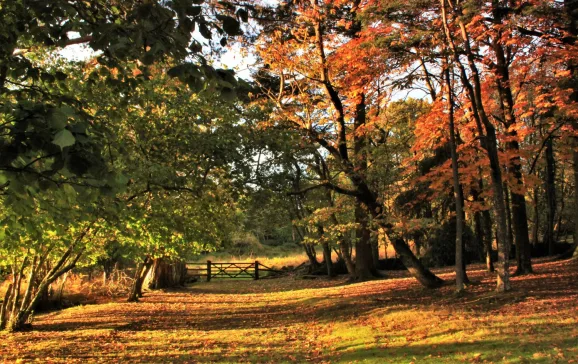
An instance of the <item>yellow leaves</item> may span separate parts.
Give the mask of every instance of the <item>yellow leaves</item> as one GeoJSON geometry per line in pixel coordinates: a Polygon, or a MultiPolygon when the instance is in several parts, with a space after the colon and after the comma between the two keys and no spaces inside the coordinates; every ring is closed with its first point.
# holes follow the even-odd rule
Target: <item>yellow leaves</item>
{"type": "MultiPolygon", "coordinates": [[[[578,313],[575,308],[578,289],[563,282],[574,282],[578,277],[578,264],[565,262],[536,263],[536,275],[514,278],[520,290],[511,295],[499,297],[492,293],[494,276],[484,272],[481,265],[470,267],[470,278],[479,283],[468,288],[468,296],[454,297],[450,286],[441,287],[437,295],[423,289],[403,272],[388,271],[389,279],[344,285],[345,279],[308,281],[289,278],[257,281],[228,281],[196,284],[188,289],[171,292],[147,292],[140,304],[114,303],[84,306],[40,316],[35,320],[36,331],[11,335],[0,333],[0,351],[7,362],[50,361],[80,363],[93,358],[108,362],[290,362],[331,362],[408,363],[502,362],[502,358],[514,362],[530,361],[575,363],[578,358],[575,345],[577,336],[578,313]]],[[[445,279],[452,279],[454,273],[440,272],[445,279]]]]}

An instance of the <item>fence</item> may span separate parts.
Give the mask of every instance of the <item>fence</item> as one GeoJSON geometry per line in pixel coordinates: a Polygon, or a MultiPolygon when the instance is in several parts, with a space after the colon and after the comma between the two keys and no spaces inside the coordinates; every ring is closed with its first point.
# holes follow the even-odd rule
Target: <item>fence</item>
{"type": "Polygon", "coordinates": [[[209,282],[213,278],[236,279],[251,279],[258,280],[263,277],[263,273],[275,273],[280,271],[273,269],[262,264],[257,261],[253,263],[229,262],[214,262],[208,261],[205,263],[186,263],[188,276],[206,277],[206,281],[209,282]]]}

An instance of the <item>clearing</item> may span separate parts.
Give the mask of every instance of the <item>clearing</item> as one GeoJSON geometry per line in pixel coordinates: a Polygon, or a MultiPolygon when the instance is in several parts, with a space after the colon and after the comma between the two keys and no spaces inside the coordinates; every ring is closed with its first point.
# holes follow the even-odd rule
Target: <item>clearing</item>
{"type": "MultiPolygon", "coordinates": [[[[139,304],[119,302],[76,307],[35,317],[33,332],[0,335],[0,353],[4,361],[81,362],[321,362],[429,363],[480,362],[534,363],[570,363],[578,361],[578,261],[541,262],[535,264],[536,274],[512,279],[514,291],[502,296],[493,295],[494,275],[484,272],[481,266],[470,267],[469,276],[475,282],[464,295],[455,296],[452,284],[434,291],[421,288],[413,279],[400,277],[346,285],[344,279],[324,280],[299,280],[288,278],[254,281],[220,281],[196,284],[182,291],[148,292],[139,304]]],[[[448,270],[437,270],[443,278],[450,280],[454,275],[448,270]]]]}

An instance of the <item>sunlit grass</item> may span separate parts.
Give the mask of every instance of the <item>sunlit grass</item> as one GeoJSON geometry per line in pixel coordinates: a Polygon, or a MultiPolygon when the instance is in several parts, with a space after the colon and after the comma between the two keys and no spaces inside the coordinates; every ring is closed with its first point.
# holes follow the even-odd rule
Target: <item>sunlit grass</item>
{"type": "MultiPolygon", "coordinates": [[[[255,253],[237,254],[233,254],[226,252],[218,252],[196,257],[188,261],[198,263],[205,263],[209,260],[213,262],[228,262],[251,263],[259,260],[259,263],[272,268],[279,269],[283,267],[296,267],[309,262],[303,250],[303,248],[297,245],[284,245],[275,247],[267,247],[262,251],[255,253]]],[[[379,250],[380,259],[391,258],[395,257],[395,250],[390,246],[387,247],[387,253],[382,245],[379,250]]],[[[320,247],[318,247],[317,257],[320,262],[324,259],[320,247]]],[[[338,258],[337,253],[332,251],[332,260],[335,262],[338,258]]],[[[355,257],[354,252],[351,256],[355,257]]]]}
{"type": "MultiPolygon", "coordinates": [[[[389,279],[347,285],[344,278],[311,281],[288,278],[257,281],[229,281],[197,283],[187,290],[170,292],[148,292],[140,304],[116,303],[78,307],[41,316],[34,322],[36,331],[0,336],[0,352],[6,361],[42,359],[57,362],[222,362],[227,363],[254,362],[281,363],[285,362],[442,363],[470,362],[507,363],[571,363],[578,359],[578,263],[553,262],[536,265],[537,275],[513,279],[514,291],[502,296],[493,294],[494,275],[473,269],[469,277],[478,283],[469,287],[465,295],[456,296],[451,285],[433,291],[421,288],[413,279],[389,279]]],[[[451,273],[443,273],[445,279],[451,279],[451,273]]]]}

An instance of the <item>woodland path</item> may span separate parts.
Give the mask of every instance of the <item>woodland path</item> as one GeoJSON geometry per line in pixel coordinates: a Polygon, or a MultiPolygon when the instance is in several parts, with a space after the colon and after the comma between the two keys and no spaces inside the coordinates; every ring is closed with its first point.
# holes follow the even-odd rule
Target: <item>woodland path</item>
{"type": "MultiPolygon", "coordinates": [[[[77,307],[38,316],[34,323],[35,331],[13,334],[0,334],[0,356],[5,362],[30,361],[79,363],[94,362],[350,362],[400,363],[421,362],[513,362],[567,363],[578,362],[578,261],[538,262],[535,267],[537,274],[513,278],[514,291],[502,296],[493,295],[494,275],[480,269],[469,272],[470,278],[477,282],[462,296],[456,298],[451,285],[433,291],[423,289],[410,278],[396,278],[346,285],[343,279],[310,281],[287,278],[244,282],[222,281],[196,284],[182,291],[148,292],[139,304],[119,302],[77,307]]],[[[441,277],[450,280],[454,275],[441,269],[441,277]]]]}

